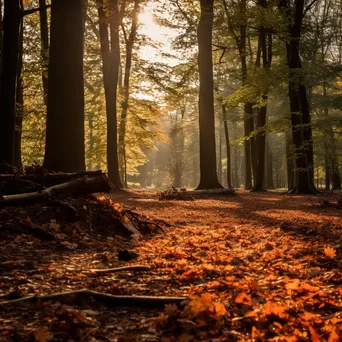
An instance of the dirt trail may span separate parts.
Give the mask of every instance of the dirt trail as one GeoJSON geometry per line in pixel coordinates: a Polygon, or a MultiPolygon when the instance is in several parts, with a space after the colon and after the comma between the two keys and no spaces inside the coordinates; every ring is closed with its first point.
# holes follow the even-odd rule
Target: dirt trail
{"type": "MultiPolygon", "coordinates": [[[[140,256],[124,265],[151,265],[151,271],[138,273],[112,274],[90,277],[84,271],[90,268],[104,268],[121,266],[117,260],[115,247],[111,248],[111,238],[103,242],[103,248],[69,252],[50,251],[48,244],[37,242],[34,249],[39,253],[29,258],[27,252],[20,251],[18,259],[27,262],[13,274],[6,275],[12,281],[1,279],[0,294],[8,294],[9,289],[26,293],[49,293],[84,288],[115,294],[191,296],[193,303],[181,312],[169,307],[165,312],[135,308],[120,308],[110,309],[96,303],[82,303],[78,306],[55,303],[44,303],[38,308],[31,305],[0,311],[0,332],[9,342],[19,335],[21,341],[29,341],[36,333],[48,336],[45,340],[64,341],[68,339],[72,341],[225,341],[243,340],[298,341],[340,341],[342,325],[342,276],[341,272],[342,232],[342,209],[320,206],[323,198],[335,203],[338,197],[333,195],[307,196],[286,196],[273,192],[263,194],[240,192],[237,197],[222,196],[192,201],[158,201],[154,192],[137,190],[111,195],[112,199],[154,218],[165,220],[172,225],[162,234],[154,235],[151,239],[139,241],[133,250],[140,256]],[[223,303],[223,308],[216,303],[223,303]]],[[[23,237],[16,242],[18,250],[25,242],[23,237]]]]}

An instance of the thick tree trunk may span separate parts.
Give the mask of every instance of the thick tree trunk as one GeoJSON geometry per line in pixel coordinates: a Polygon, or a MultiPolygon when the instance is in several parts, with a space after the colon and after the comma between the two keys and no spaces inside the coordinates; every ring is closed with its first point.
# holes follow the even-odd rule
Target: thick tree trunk
{"type": "MultiPolygon", "coordinates": [[[[288,192],[298,194],[314,194],[318,192],[314,184],[313,173],[313,158],[312,135],[311,118],[307,99],[306,88],[303,82],[302,67],[300,57],[300,41],[304,8],[304,0],[298,0],[295,4],[295,10],[292,22],[288,27],[288,32],[290,37],[290,41],[285,43],[287,51],[287,59],[289,70],[289,85],[288,83],[290,105],[293,142],[295,149],[295,168],[294,187],[288,192]]],[[[281,0],[279,5],[282,12],[290,21],[288,2],[281,0]]]]}
{"type": "Polygon", "coordinates": [[[83,68],[83,53],[84,31],[83,0],[52,0],[51,15],[51,25],[48,84],[47,119],[47,129],[44,167],[50,171],[79,172],[85,170],[84,117],[84,91],[83,68]]]}
{"type": "Polygon", "coordinates": [[[127,158],[125,142],[126,126],[129,102],[130,92],[130,81],[132,62],[134,42],[135,42],[137,32],[139,9],[139,5],[141,0],[134,0],[134,7],[132,13],[132,22],[129,36],[126,41],[126,53],[125,66],[123,90],[123,97],[119,131],[119,154],[120,160],[121,178],[126,188],[127,186],[127,158]]]}
{"type": "Polygon", "coordinates": [[[104,8],[104,4],[103,0],[97,0],[99,17],[99,25],[102,61],[103,67],[103,79],[106,102],[107,124],[107,157],[108,175],[113,184],[119,188],[123,187],[122,186],[119,173],[118,148],[117,110],[117,92],[120,57],[119,36],[119,17],[117,0],[111,0],[108,4],[109,8],[104,8]],[[110,31],[110,39],[109,36],[109,29],[110,31]]]}
{"type": "Polygon", "coordinates": [[[3,32],[3,44],[2,67],[1,79],[0,100],[0,173],[12,172],[12,167],[14,163],[14,146],[16,106],[16,87],[18,66],[21,16],[20,5],[19,0],[4,0],[4,7],[3,32]]]}
{"type": "Polygon", "coordinates": [[[198,28],[198,46],[199,48],[198,61],[200,80],[199,109],[200,146],[200,182],[197,189],[213,189],[222,187],[218,180],[216,162],[215,131],[214,98],[213,87],[213,71],[212,48],[212,31],[214,15],[213,8],[214,0],[200,0],[201,10],[201,16],[198,28]]]}
{"type": "Polygon", "coordinates": [[[49,41],[48,22],[46,4],[46,0],[39,0],[40,27],[41,45],[41,57],[42,79],[43,89],[44,103],[46,107],[47,105],[48,83],[48,76],[49,54],[49,41]]]}
{"type": "MultiPolygon", "coordinates": [[[[14,165],[18,168],[20,168],[22,164],[21,156],[22,134],[22,126],[24,110],[23,85],[22,73],[23,61],[23,32],[24,34],[23,20],[21,20],[20,31],[19,49],[18,66],[17,76],[16,93],[16,114],[15,123],[14,160],[14,165]]],[[[22,0],[21,1],[21,7],[22,5],[22,0]]]]}

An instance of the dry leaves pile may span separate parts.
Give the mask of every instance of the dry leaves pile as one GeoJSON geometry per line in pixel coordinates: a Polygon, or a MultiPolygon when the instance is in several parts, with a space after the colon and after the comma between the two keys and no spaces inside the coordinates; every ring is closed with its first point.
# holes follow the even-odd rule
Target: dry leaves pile
{"type": "MultiPolygon", "coordinates": [[[[21,240],[22,249],[40,248],[46,259],[32,258],[31,272],[16,267],[5,274],[9,279],[0,279],[0,286],[3,296],[19,291],[24,294],[35,293],[46,293],[86,287],[114,294],[187,296],[191,299],[182,307],[170,304],[163,311],[134,308],[118,308],[110,309],[96,303],[81,303],[77,306],[69,306],[56,303],[49,303],[4,311],[0,319],[1,334],[8,337],[19,336],[21,341],[64,341],[67,335],[69,340],[96,341],[258,341],[320,341],[337,342],[342,340],[342,217],[340,209],[319,207],[320,197],[300,196],[286,196],[274,193],[240,193],[238,197],[216,198],[188,202],[172,201],[164,202],[152,199],[152,193],[135,191],[135,198],[121,197],[112,200],[132,206],[150,216],[165,220],[173,225],[162,235],[156,235],[149,240],[140,240],[135,249],[139,256],[136,263],[152,266],[151,272],[137,274],[104,275],[100,277],[92,278],[83,270],[117,265],[114,249],[110,249],[107,241],[103,250],[82,250],[66,255],[50,249],[40,241],[34,241],[33,247],[21,240]],[[27,323],[24,327],[17,323],[25,318],[27,323]]],[[[21,258],[25,255],[27,263],[30,258],[20,249],[21,258]]]]}

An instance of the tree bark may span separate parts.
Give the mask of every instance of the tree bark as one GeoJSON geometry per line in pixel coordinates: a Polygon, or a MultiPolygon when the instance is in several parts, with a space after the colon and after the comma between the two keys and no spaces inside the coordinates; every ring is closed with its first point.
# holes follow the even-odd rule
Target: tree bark
{"type": "Polygon", "coordinates": [[[84,91],[83,68],[84,19],[83,12],[83,0],[52,0],[51,11],[51,25],[48,84],[47,121],[46,144],[44,166],[49,171],[79,172],[85,170],[84,117],[84,91]]]}
{"type": "Polygon", "coordinates": [[[300,42],[303,16],[304,12],[304,0],[297,0],[295,3],[294,13],[292,14],[287,1],[280,0],[279,5],[280,9],[285,17],[289,22],[288,27],[289,41],[285,42],[287,53],[287,61],[289,69],[289,76],[288,84],[290,105],[293,142],[295,149],[295,168],[294,187],[288,192],[298,194],[316,194],[318,191],[314,185],[312,136],[311,117],[307,99],[306,88],[303,81],[302,68],[300,56],[300,42]]]}
{"type": "Polygon", "coordinates": [[[99,24],[101,51],[103,74],[103,79],[106,102],[107,124],[107,159],[108,175],[113,184],[119,188],[122,188],[119,171],[118,150],[117,108],[117,93],[120,57],[119,36],[119,30],[120,20],[117,0],[110,0],[108,3],[108,16],[106,15],[107,9],[104,4],[104,0],[97,0],[99,19],[99,24]]]}
{"type": "MultiPolygon", "coordinates": [[[[246,8],[247,4],[246,0],[241,0],[239,4],[239,9],[241,17],[242,17],[241,22],[239,29],[239,35],[236,34],[233,26],[231,20],[231,15],[226,0],[223,0],[223,3],[226,16],[227,16],[228,26],[231,33],[234,37],[239,54],[240,58],[241,66],[241,72],[242,86],[246,85],[247,79],[247,57],[246,53],[247,39],[246,8]]],[[[254,148],[253,144],[254,140],[249,138],[254,128],[253,120],[253,104],[248,102],[244,104],[244,134],[245,138],[244,143],[244,174],[245,190],[252,190],[252,171],[251,148],[254,148]]]]}
{"type": "MultiPolygon", "coordinates": [[[[19,45],[18,66],[17,73],[16,96],[16,110],[14,144],[14,166],[18,168],[22,166],[21,150],[22,140],[22,126],[24,110],[23,85],[22,71],[23,63],[23,45],[24,29],[23,25],[24,23],[22,18],[21,20],[20,27],[19,41],[19,45]]],[[[22,9],[23,7],[22,0],[20,0],[20,5],[22,9]]]]}
{"type": "Polygon", "coordinates": [[[2,67],[1,79],[0,100],[0,173],[11,173],[14,162],[14,146],[16,106],[16,88],[18,67],[19,51],[20,32],[21,12],[19,0],[4,0],[4,7],[3,32],[3,44],[2,67]]]}
{"type": "Polygon", "coordinates": [[[284,135],[286,135],[286,155],[287,175],[287,180],[288,190],[291,190],[294,186],[294,170],[295,166],[294,162],[293,149],[292,151],[293,146],[292,137],[290,132],[288,132],[284,135]]]}
{"type": "Polygon", "coordinates": [[[86,177],[77,179],[64,183],[56,185],[41,191],[29,193],[14,195],[0,196],[0,208],[6,206],[15,206],[28,205],[47,200],[60,195],[66,196],[86,194],[97,192],[110,192],[110,186],[108,180],[105,176],[101,175],[101,176],[92,177],[90,178],[86,177]]]}
{"type": "Polygon", "coordinates": [[[49,54],[49,41],[48,22],[46,4],[46,0],[39,0],[39,4],[40,24],[41,47],[41,59],[42,77],[43,91],[44,103],[46,107],[47,105],[48,83],[48,76],[49,54]]]}
{"type": "Polygon", "coordinates": [[[226,148],[227,168],[227,185],[228,189],[232,189],[233,188],[231,176],[232,172],[231,152],[230,143],[229,130],[228,125],[228,121],[226,107],[223,103],[222,105],[223,119],[226,148]]]}
{"type": "Polygon", "coordinates": [[[198,61],[200,80],[199,107],[200,155],[200,182],[197,189],[206,189],[223,188],[218,179],[217,174],[215,132],[214,98],[212,46],[212,33],[214,14],[213,6],[214,0],[200,0],[201,10],[201,16],[197,32],[199,53],[198,51],[198,61]]]}
{"type": "Polygon", "coordinates": [[[138,22],[139,6],[141,0],[134,0],[134,7],[132,13],[132,22],[129,37],[126,37],[126,51],[125,66],[123,88],[123,97],[119,131],[119,154],[121,161],[120,166],[122,178],[124,184],[127,189],[127,159],[125,142],[126,126],[129,102],[130,92],[130,80],[132,63],[133,51],[134,43],[136,38],[138,22]]]}
{"type": "MultiPolygon", "coordinates": [[[[256,129],[258,130],[258,134],[256,138],[256,156],[255,181],[253,191],[265,191],[264,185],[265,169],[265,165],[266,131],[267,106],[268,96],[267,91],[262,92],[262,99],[263,103],[258,110],[256,129]]],[[[259,41],[260,51],[262,58],[262,66],[267,72],[271,66],[272,58],[272,35],[270,34],[266,37],[265,27],[262,24],[259,29],[259,41]]],[[[263,8],[266,8],[266,0],[259,0],[257,4],[263,8]]],[[[256,67],[260,67],[260,60],[261,59],[257,58],[257,63],[256,67]]]]}

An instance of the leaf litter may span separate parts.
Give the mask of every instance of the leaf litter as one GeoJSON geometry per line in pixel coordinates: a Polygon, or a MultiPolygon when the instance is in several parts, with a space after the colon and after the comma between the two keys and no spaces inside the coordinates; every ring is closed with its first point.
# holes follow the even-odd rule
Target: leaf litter
{"type": "MultiPolygon", "coordinates": [[[[34,207],[21,213],[5,209],[15,222],[15,217],[38,229],[45,229],[54,236],[53,240],[26,233],[12,234],[0,229],[0,301],[7,301],[29,295],[49,294],[86,288],[115,295],[184,296],[190,299],[183,305],[167,304],[163,310],[127,306],[110,308],[94,300],[67,303],[56,301],[25,303],[18,305],[0,305],[0,340],[7,341],[210,341],[320,341],[337,342],[342,340],[342,225],[341,210],[334,206],[319,206],[322,196],[286,196],[273,192],[259,194],[239,191],[236,197],[214,196],[193,201],[159,201],[153,191],[134,190],[126,193],[112,194],[106,205],[113,207],[121,215],[125,207],[134,208],[134,212],[144,214],[144,222],[151,222],[151,226],[141,239],[128,238],[106,230],[110,217],[108,213],[98,217],[90,229],[89,213],[78,220],[60,219],[55,211],[43,221],[36,214],[45,208],[34,207]],[[93,274],[89,270],[138,264],[151,267],[147,272],[132,272],[93,274]],[[124,263],[117,260],[118,251],[132,248],[139,258],[124,263]],[[159,222],[164,232],[153,231],[153,222],[159,222]]],[[[80,211],[81,204],[76,201],[71,205],[80,211]]],[[[82,206],[91,206],[87,201],[82,206]]]]}

